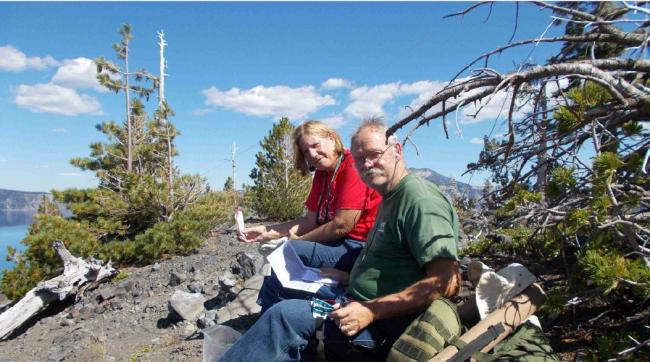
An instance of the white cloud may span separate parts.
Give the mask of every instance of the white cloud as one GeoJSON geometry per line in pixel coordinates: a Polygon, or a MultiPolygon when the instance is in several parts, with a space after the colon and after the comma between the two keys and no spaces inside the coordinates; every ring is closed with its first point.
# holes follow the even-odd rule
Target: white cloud
{"type": "Polygon", "coordinates": [[[55,133],[67,133],[68,131],[64,128],[54,128],[56,129],[51,129],[50,132],[55,133]]]}
{"type": "Polygon", "coordinates": [[[329,95],[320,95],[313,86],[307,86],[295,88],[284,86],[273,86],[269,87],[257,86],[250,89],[244,90],[237,88],[233,88],[227,91],[221,91],[213,86],[201,92],[206,98],[205,104],[219,106],[242,113],[251,115],[280,117],[284,116],[294,119],[304,117],[324,106],[336,104],[335,100],[329,95]]]}
{"type": "Polygon", "coordinates": [[[26,85],[20,85],[14,89],[15,95],[13,101],[20,107],[28,109],[33,112],[40,112],[67,115],[71,115],[88,114],[99,115],[103,114],[100,104],[95,97],[77,93],[76,90],[59,86],[51,83],[46,84],[26,85]]]}
{"type": "Polygon", "coordinates": [[[28,57],[21,51],[11,45],[4,46],[0,46],[0,70],[16,72],[22,71],[29,68],[41,70],[51,66],[55,66],[59,64],[59,62],[49,55],[42,57],[28,57]]]}
{"type": "Polygon", "coordinates": [[[199,108],[192,111],[193,116],[194,115],[201,116],[211,113],[215,111],[214,109],[204,108],[199,108]]]}
{"type": "Polygon", "coordinates": [[[322,83],[321,87],[324,89],[330,89],[347,88],[351,88],[352,86],[352,82],[344,79],[338,78],[330,78],[326,80],[326,81],[322,83]]]}
{"type": "Polygon", "coordinates": [[[63,172],[58,174],[61,176],[68,177],[79,177],[83,176],[82,174],[73,172],[63,172]]]}
{"type": "Polygon", "coordinates": [[[353,89],[350,93],[350,98],[353,102],[347,106],[344,111],[348,115],[355,118],[362,118],[375,116],[378,117],[383,117],[385,114],[383,107],[385,103],[391,100],[398,94],[400,87],[398,82],[394,82],[377,85],[372,87],[364,86],[353,89]]]}
{"type": "Polygon", "coordinates": [[[384,105],[399,96],[418,95],[415,99],[410,102],[409,106],[401,109],[398,113],[397,117],[403,117],[417,109],[432,97],[438,91],[443,87],[445,83],[438,81],[432,81],[424,80],[411,83],[400,84],[400,82],[395,82],[382,84],[371,87],[365,86],[353,89],[350,93],[350,97],[353,101],[345,110],[346,114],[354,117],[361,118],[372,116],[385,116],[384,105]]]}
{"type": "Polygon", "coordinates": [[[329,117],[320,119],[318,119],[327,125],[331,128],[336,129],[340,128],[345,122],[344,118],[341,116],[331,116],[333,117],[329,117]]]}
{"type": "MultiPolygon", "coordinates": [[[[400,89],[402,94],[417,94],[418,96],[412,100],[408,107],[403,107],[399,112],[397,116],[400,119],[405,117],[409,114],[418,109],[430,99],[436,93],[442,89],[445,85],[445,83],[440,81],[420,81],[409,84],[402,85],[400,89]]],[[[440,106],[436,106],[426,113],[432,113],[442,108],[440,106]]]]}
{"type": "MultiPolygon", "coordinates": [[[[508,118],[508,114],[512,97],[512,92],[506,90],[497,92],[490,100],[489,97],[484,98],[484,101],[490,101],[486,104],[482,103],[472,103],[462,108],[463,117],[459,121],[460,124],[471,124],[489,120],[493,120],[497,118],[504,120],[508,118]],[[481,110],[474,118],[474,116],[479,109],[481,110]]],[[[520,109],[517,108],[521,105],[516,105],[514,114],[513,115],[514,118],[522,118],[526,112],[530,112],[532,110],[530,106],[526,105],[520,109]]],[[[470,95],[462,95],[463,98],[470,95]]]]}
{"type": "Polygon", "coordinates": [[[77,89],[84,88],[92,89],[99,92],[107,92],[108,90],[104,87],[100,85],[96,77],[97,75],[97,69],[93,60],[82,57],[71,59],[64,60],[64,64],[59,67],[52,79],[52,82],[65,87],[77,89]]]}
{"type": "Polygon", "coordinates": [[[482,138],[477,137],[473,137],[470,141],[470,143],[479,145],[483,145],[484,143],[484,139],[482,138]]]}
{"type": "Polygon", "coordinates": [[[549,82],[547,83],[546,92],[547,97],[552,97],[553,94],[559,90],[559,88],[563,89],[564,90],[568,87],[569,83],[569,79],[567,78],[560,78],[557,82],[553,81],[554,82],[549,82]],[[559,82],[559,86],[558,88],[558,84],[559,82]]]}

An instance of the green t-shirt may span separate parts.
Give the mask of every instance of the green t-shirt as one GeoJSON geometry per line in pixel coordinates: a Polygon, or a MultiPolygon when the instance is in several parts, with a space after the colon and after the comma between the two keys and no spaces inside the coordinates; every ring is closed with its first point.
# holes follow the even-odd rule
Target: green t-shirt
{"type": "Polygon", "coordinates": [[[396,187],[383,197],[373,228],[369,231],[366,246],[356,261],[350,273],[350,284],[348,290],[352,297],[358,300],[367,300],[398,292],[426,277],[424,265],[437,258],[447,258],[457,260],[457,247],[459,224],[457,215],[453,207],[437,186],[414,175],[408,173],[396,187]]]}

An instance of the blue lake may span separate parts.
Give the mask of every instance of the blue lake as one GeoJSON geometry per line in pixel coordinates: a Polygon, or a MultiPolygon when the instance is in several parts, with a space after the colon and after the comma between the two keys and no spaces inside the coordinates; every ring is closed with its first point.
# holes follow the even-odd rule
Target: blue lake
{"type": "Polygon", "coordinates": [[[6,260],[8,246],[12,246],[20,251],[24,251],[24,246],[20,242],[26,235],[34,214],[33,212],[13,211],[0,211],[0,276],[2,273],[2,269],[10,269],[13,263],[6,260]]]}

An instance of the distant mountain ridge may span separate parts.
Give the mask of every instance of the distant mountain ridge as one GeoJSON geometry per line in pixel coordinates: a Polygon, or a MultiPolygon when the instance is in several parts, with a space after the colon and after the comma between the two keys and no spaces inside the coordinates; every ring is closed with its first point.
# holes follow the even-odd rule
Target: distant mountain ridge
{"type": "Polygon", "coordinates": [[[29,192],[12,190],[0,189],[0,211],[17,211],[36,212],[42,201],[43,196],[51,197],[50,193],[42,192],[29,192]]]}
{"type": "Polygon", "coordinates": [[[442,175],[435,171],[427,168],[409,168],[410,172],[419,176],[437,185],[443,192],[449,196],[457,194],[466,196],[466,197],[474,199],[480,199],[482,196],[482,188],[461,182],[442,175]]]}

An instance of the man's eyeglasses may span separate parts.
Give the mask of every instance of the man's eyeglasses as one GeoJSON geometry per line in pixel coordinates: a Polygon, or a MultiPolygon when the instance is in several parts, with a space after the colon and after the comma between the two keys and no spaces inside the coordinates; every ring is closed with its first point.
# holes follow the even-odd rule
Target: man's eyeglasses
{"type": "Polygon", "coordinates": [[[370,163],[374,165],[385,153],[387,151],[396,144],[394,143],[388,145],[384,150],[380,151],[375,151],[363,157],[355,157],[355,163],[360,166],[364,165],[369,162],[370,163]]]}

